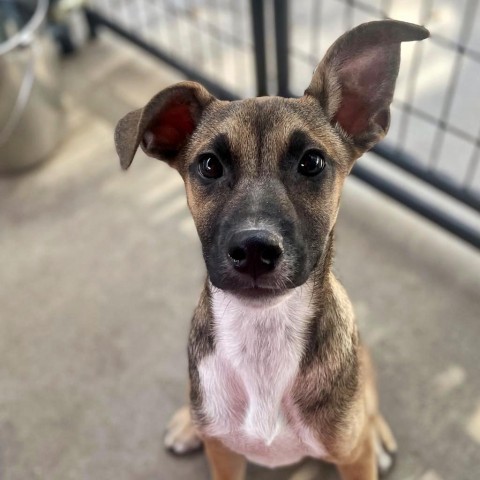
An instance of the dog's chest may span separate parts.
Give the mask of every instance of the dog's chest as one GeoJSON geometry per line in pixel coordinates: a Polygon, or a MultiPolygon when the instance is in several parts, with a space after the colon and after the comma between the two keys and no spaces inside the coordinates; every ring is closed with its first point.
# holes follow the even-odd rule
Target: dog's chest
{"type": "Polygon", "coordinates": [[[222,293],[213,298],[213,307],[215,323],[215,352],[201,361],[199,368],[203,409],[206,419],[205,432],[220,439],[230,448],[257,463],[273,467],[294,463],[306,456],[323,457],[325,450],[308,426],[304,424],[299,411],[294,401],[292,389],[297,376],[304,346],[307,323],[310,317],[308,303],[304,301],[305,292],[294,292],[290,297],[277,305],[267,308],[248,307],[222,293]]]}

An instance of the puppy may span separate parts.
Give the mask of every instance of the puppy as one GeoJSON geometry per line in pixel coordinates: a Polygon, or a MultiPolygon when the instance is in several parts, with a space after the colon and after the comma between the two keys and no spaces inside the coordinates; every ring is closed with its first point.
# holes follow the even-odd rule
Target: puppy
{"type": "Polygon", "coordinates": [[[365,347],[361,345],[349,297],[331,272],[334,230],[342,186],[355,161],[387,133],[390,117],[389,109],[400,64],[400,44],[404,41],[423,40],[430,34],[424,27],[387,19],[363,24],[341,36],[327,51],[303,97],[296,99],[267,97],[230,102],[217,100],[198,83],[182,82],[157,93],[144,108],[129,113],[116,125],[115,140],[122,167],[129,168],[139,144],[147,155],[163,160],[179,172],[185,183],[188,202],[202,245],[208,278],[193,317],[189,342],[190,408],[184,408],[174,417],[166,438],[167,445],[179,453],[193,449],[203,442],[214,480],[243,480],[247,460],[271,467],[292,464],[307,456],[333,462],[344,480],[373,480],[390,469],[396,449],[395,439],[379,410],[372,368],[365,347]]]}

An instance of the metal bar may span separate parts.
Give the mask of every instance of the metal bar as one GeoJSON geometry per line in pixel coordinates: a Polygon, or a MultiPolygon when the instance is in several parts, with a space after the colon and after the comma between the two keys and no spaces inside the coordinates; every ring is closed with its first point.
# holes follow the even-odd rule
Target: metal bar
{"type": "Polygon", "coordinates": [[[366,167],[357,163],[352,170],[353,175],[385,194],[394,199],[433,222],[466,241],[478,249],[480,249],[480,231],[474,229],[470,226],[458,220],[458,218],[438,208],[433,204],[415,195],[391,181],[390,181],[366,167]]]}
{"type": "Polygon", "coordinates": [[[161,49],[146,42],[134,34],[130,33],[120,26],[85,6],[86,14],[90,16],[97,26],[103,26],[108,28],[120,36],[128,40],[137,46],[141,48],[153,56],[163,61],[184,74],[187,78],[202,83],[212,93],[221,99],[228,100],[237,100],[240,98],[231,91],[227,90],[217,83],[209,79],[190,66],[166,53],[161,49]]]}
{"type": "MultiPolygon", "coordinates": [[[[461,48],[458,48],[452,68],[448,84],[447,91],[444,97],[441,111],[437,125],[437,129],[435,135],[429,157],[429,166],[434,168],[438,164],[438,160],[445,138],[446,131],[443,126],[446,121],[448,123],[458,83],[460,78],[460,74],[464,59],[464,56],[461,48]]],[[[462,21],[462,27],[458,45],[467,45],[473,30],[474,21],[476,14],[477,4],[477,0],[470,0],[466,5],[462,21]]]]}
{"type": "Polygon", "coordinates": [[[461,50],[463,55],[468,58],[476,62],[480,62],[480,52],[471,48],[464,44],[459,44],[447,38],[440,35],[433,33],[430,38],[431,42],[444,48],[447,48],[453,51],[461,50]]]}
{"type": "Polygon", "coordinates": [[[97,24],[94,19],[89,13],[88,9],[84,9],[84,15],[86,22],[88,30],[89,40],[94,40],[98,37],[97,24]]]}
{"type": "MultiPolygon", "coordinates": [[[[199,10],[201,7],[201,2],[197,2],[197,0],[191,0],[190,17],[191,25],[195,28],[196,32],[195,34],[192,27],[191,44],[192,48],[192,52],[194,52],[195,63],[202,65],[206,65],[206,52],[204,40],[205,32],[201,25],[199,21],[199,10]]],[[[182,13],[173,3],[171,5],[175,10],[177,17],[182,13]]]]}
{"type": "MultiPolygon", "coordinates": [[[[226,65],[224,56],[217,53],[215,55],[214,62],[219,72],[222,72],[221,76],[225,78],[228,74],[227,66],[226,65]]],[[[222,23],[221,14],[221,9],[218,0],[212,0],[211,8],[215,13],[215,23],[219,25],[223,24],[222,23]]],[[[215,38],[212,34],[212,51],[216,52],[216,50],[220,51],[220,45],[223,49],[225,43],[223,39],[223,31],[219,38],[215,38]],[[213,40],[217,40],[216,44],[213,40]]]]}
{"type": "MultiPolygon", "coordinates": [[[[185,42],[178,42],[178,38],[185,38],[183,32],[191,29],[182,29],[180,19],[181,19],[178,2],[173,5],[171,9],[164,9],[164,11],[170,15],[170,21],[165,23],[172,26],[172,32],[167,36],[169,39],[169,43],[172,50],[176,49],[180,56],[185,56],[184,51],[189,49],[185,49],[185,42]]],[[[196,53],[195,48],[199,39],[195,35],[195,40],[191,41],[191,46],[190,51],[196,59],[196,53]]],[[[202,59],[200,57],[199,61],[203,63],[202,59]]],[[[165,27],[169,29],[169,27],[165,27]]]]}
{"type": "MultiPolygon", "coordinates": [[[[399,129],[397,137],[397,148],[401,149],[405,143],[410,122],[409,118],[411,114],[411,109],[410,107],[413,103],[416,91],[417,80],[421,64],[424,44],[423,42],[417,42],[414,47],[414,51],[409,73],[408,72],[407,86],[405,98],[406,98],[402,111],[399,123],[399,129]]],[[[420,24],[425,24],[431,14],[433,4],[433,0],[426,0],[421,4],[420,24]]]]}
{"type": "Polygon", "coordinates": [[[451,182],[447,179],[433,174],[416,163],[414,157],[410,157],[407,153],[398,150],[386,142],[383,142],[373,147],[372,151],[382,157],[387,161],[393,164],[433,186],[439,190],[464,203],[476,210],[480,212],[480,197],[476,196],[451,182]]]}
{"type": "MultiPolygon", "coordinates": [[[[214,21],[210,21],[207,19],[203,18],[201,26],[193,20],[194,13],[192,13],[192,7],[181,6],[177,4],[175,5],[165,2],[163,10],[173,16],[177,15],[189,18],[191,25],[199,31],[203,29],[207,29],[209,35],[215,36],[220,41],[224,41],[233,46],[243,43],[247,43],[243,37],[244,36],[237,35],[233,28],[220,28],[218,24],[214,21]]],[[[158,4],[157,0],[147,0],[153,6],[158,4]]],[[[233,20],[236,20],[235,16],[233,20]]],[[[232,1],[233,4],[235,0],[232,1]]]]}
{"type": "MultiPolygon", "coordinates": [[[[229,5],[230,10],[236,14],[230,15],[230,24],[229,29],[236,40],[231,44],[235,51],[240,43],[240,46],[243,42],[243,39],[241,39],[241,33],[239,36],[239,32],[238,25],[239,25],[238,20],[242,15],[240,9],[237,10],[238,4],[237,0],[230,0],[229,5]]],[[[232,72],[235,78],[239,78],[246,73],[239,61],[238,63],[234,58],[232,72]]]]}
{"type": "Polygon", "coordinates": [[[250,0],[254,48],[255,54],[254,53],[255,60],[256,82],[257,96],[264,96],[268,94],[267,77],[267,71],[265,39],[265,9],[264,0],[250,0]]]}
{"type": "Polygon", "coordinates": [[[345,0],[344,7],[344,12],[343,19],[345,30],[349,30],[353,28],[354,22],[354,0],[345,0]]]}
{"type": "Polygon", "coordinates": [[[407,108],[411,114],[433,125],[437,125],[440,121],[441,128],[454,135],[461,139],[474,144],[477,140],[475,136],[462,129],[457,127],[451,123],[441,120],[437,117],[421,109],[417,108],[412,104],[407,104],[401,100],[397,99],[393,99],[393,105],[399,108],[407,108]]]}
{"type": "MultiPolygon", "coordinates": [[[[379,13],[380,13],[383,18],[388,18],[390,14],[391,8],[392,0],[381,0],[381,9],[379,13]]],[[[365,7],[369,8],[373,8],[368,5],[365,5],[360,2],[357,2],[357,7],[362,7],[365,11],[365,7]]]]}
{"type": "MultiPolygon", "coordinates": [[[[241,31],[241,35],[243,39],[242,43],[244,48],[249,46],[249,44],[246,40],[249,36],[253,36],[253,25],[252,14],[248,15],[249,11],[246,9],[243,15],[241,15],[242,19],[241,25],[242,27],[241,31]]],[[[238,64],[243,72],[243,78],[247,86],[251,78],[249,74],[252,60],[248,54],[243,56],[244,58],[244,62],[238,64]]],[[[254,57],[256,50],[253,44],[251,47],[251,56],[254,57]]],[[[255,86],[258,93],[259,89],[257,82],[255,86]]],[[[267,81],[267,72],[266,74],[266,83],[267,81]]],[[[255,70],[255,74],[257,73],[255,70]]]]}
{"type": "Polygon", "coordinates": [[[466,173],[464,180],[464,191],[468,191],[472,184],[475,176],[476,172],[480,165],[480,129],[475,144],[474,142],[474,147],[471,155],[469,161],[467,168],[466,173]]]}
{"type": "Polygon", "coordinates": [[[313,62],[314,63],[319,61],[321,43],[320,40],[320,30],[317,25],[320,25],[320,20],[322,12],[323,4],[323,0],[312,0],[312,11],[310,21],[310,52],[309,57],[314,59],[313,62]]]}
{"type": "Polygon", "coordinates": [[[288,6],[288,0],[274,0],[275,43],[277,68],[277,86],[278,96],[289,97],[289,57],[288,53],[289,43],[288,6]]]}

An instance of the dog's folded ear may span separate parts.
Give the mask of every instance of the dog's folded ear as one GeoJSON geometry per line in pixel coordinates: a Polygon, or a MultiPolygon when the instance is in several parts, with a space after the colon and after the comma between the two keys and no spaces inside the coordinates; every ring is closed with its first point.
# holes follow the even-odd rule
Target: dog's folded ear
{"type": "Polygon", "coordinates": [[[118,123],[115,130],[115,146],[123,169],[127,169],[132,162],[139,144],[147,155],[166,161],[172,164],[196,128],[204,110],[215,98],[203,87],[199,84],[194,82],[181,82],[163,90],[156,95],[142,108],[131,112],[124,116],[118,123]]]}
{"type": "Polygon", "coordinates": [[[392,100],[400,62],[400,43],[406,41],[423,40],[429,36],[428,30],[415,24],[391,20],[365,23],[342,35],[329,49],[316,70],[305,95],[316,97],[332,124],[341,128],[353,142],[356,148],[361,152],[369,149],[387,133],[390,121],[389,107],[392,100]]]}

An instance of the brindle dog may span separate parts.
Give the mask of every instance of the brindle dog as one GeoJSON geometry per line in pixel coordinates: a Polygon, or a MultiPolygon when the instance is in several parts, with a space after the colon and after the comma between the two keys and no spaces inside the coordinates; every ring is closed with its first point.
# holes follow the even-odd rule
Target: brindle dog
{"type": "Polygon", "coordinates": [[[379,411],[373,371],[365,348],[360,342],[350,301],[331,271],[333,239],[342,186],[355,161],[388,132],[391,103],[400,62],[400,43],[425,39],[429,34],[425,28],[404,22],[387,20],[362,24],[340,37],[326,53],[303,97],[296,99],[269,97],[230,102],[218,100],[196,82],[181,82],[158,93],[145,107],[127,114],[116,126],[115,140],[122,167],[129,168],[139,144],[146,154],[165,161],[179,172],[185,183],[188,202],[202,245],[208,277],[192,322],[189,341],[190,407],[178,411],[169,428],[165,443],[179,454],[204,444],[214,480],[244,479],[246,459],[271,467],[294,463],[307,455],[335,463],[345,480],[373,480],[391,467],[396,447],[394,437],[379,411]]]}

